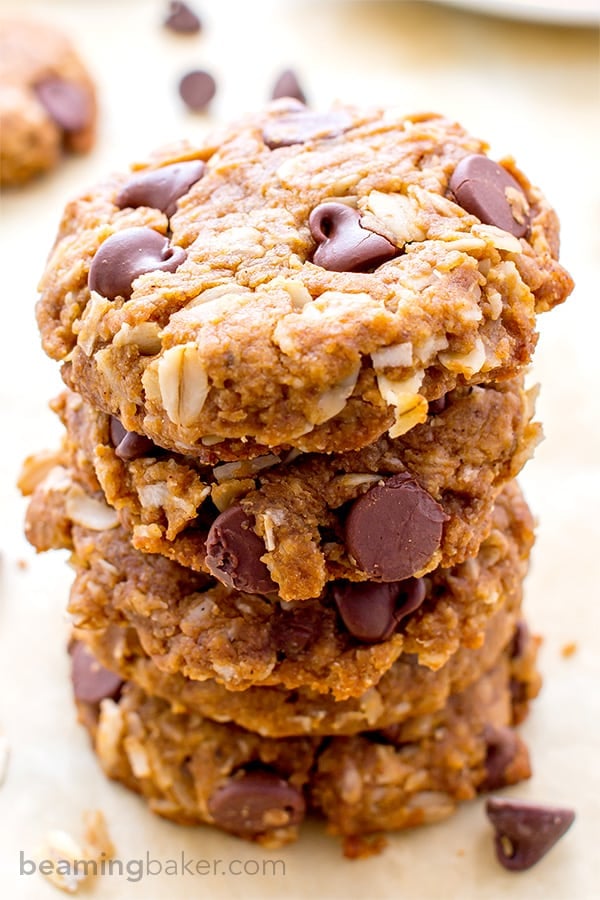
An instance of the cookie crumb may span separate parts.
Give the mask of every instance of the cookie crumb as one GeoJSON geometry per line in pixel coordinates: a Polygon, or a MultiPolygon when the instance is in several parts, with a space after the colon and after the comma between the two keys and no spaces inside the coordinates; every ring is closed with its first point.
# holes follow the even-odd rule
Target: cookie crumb
{"type": "Polygon", "coordinates": [[[380,854],[386,847],[388,843],[387,839],[382,835],[351,835],[344,838],[343,849],[344,856],[348,859],[363,859],[380,854]]]}
{"type": "Polygon", "coordinates": [[[55,886],[66,893],[75,894],[85,885],[86,887],[99,873],[99,866],[104,860],[112,858],[115,853],[115,848],[110,838],[104,816],[99,810],[84,812],[84,839],[82,845],[64,830],[50,830],[38,855],[40,873],[55,886]]]}
{"type": "Polygon", "coordinates": [[[22,558],[18,558],[16,561],[16,565],[17,567],[20,571],[24,571],[28,569],[29,565],[28,561],[26,559],[22,558]]]}
{"type": "Polygon", "coordinates": [[[574,641],[566,643],[562,646],[561,651],[561,656],[566,659],[572,657],[578,650],[578,644],[574,641]]]}

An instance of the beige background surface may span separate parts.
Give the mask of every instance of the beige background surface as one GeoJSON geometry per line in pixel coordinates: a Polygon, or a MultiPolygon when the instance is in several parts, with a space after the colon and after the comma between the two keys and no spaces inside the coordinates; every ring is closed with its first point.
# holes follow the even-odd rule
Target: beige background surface
{"type": "Polygon", "coordinates": [[[284,859],[285,876],[220,874],[207,876],[148,877],[138,883],[114,876],[97,881],[92,893],[99,900],[111,898],[286,897],[484,900],[582,900],[596,896],[600,875],[597,850],[600,833],[600,615],[598,565],[600,550],[600,421],[598,189],[598,35],[594,31],[499,20],[426,3],[197,0],[206,25],[201,37],[179,38],[161,30],[164,0],[0,0],[1,12],[27,12],[63,24],[77,40],[99,83],[102,103],[100,138],[95,152],[21,192],[4,196],[1,228],[2,348],[0,352],[1,458],[0,730],[10,745],[9,767],[0,794],[0,895],[7,898],[50,898],[58,894],[39,875],[19,877],[19,849],[31,858],[50,827],[79,833],[82,810],[102,808],[121,859],[190,858],[222,861],[284,859]],[[182,829],[151,817],[140,800],[103,778],[73,717],[63,645],[67,627],[63,610],[70,576],[62,554],[36,558],[20,534],[24,507],[13,486],[22,456],[54,442],[59,430],[45,403],[61,387],[56,367],[42,355],[33,316],[37,282],[64,200],[111,168],[123,166],[163,141],[197,133],[207,122],[182,110],[176,91],[177,77],[189,67],[204,66],[215,72],[220,86],[212,114],[222,119],[262,104],[281,66],[296,65],[315,107],[325,107],[335,98],[443,111],[490,141],[496,154],[511,153],[558,207],[563,223],[563,259],[576,278],[577,290],[565,306],[544,318],[532,377],[544,382],[539,407],[547,438],[522,480],[541,523],[527,595],[530,619],[545,638],[541,660],[546,687],[523,731],[531,747],[536,775],[513,795],[575,807],[579,818],[570,833],[538,867],[518,876],[497,867],[481,801],[466,806],[447,824],[392,837],[383,856],[353,864],[342,859],[337,843],[316,824],[307,826],[299,845],[270,854],[206,828],[182,829]],[[562,646],[577,641],[576,655],[563,659],[562,646]]]}

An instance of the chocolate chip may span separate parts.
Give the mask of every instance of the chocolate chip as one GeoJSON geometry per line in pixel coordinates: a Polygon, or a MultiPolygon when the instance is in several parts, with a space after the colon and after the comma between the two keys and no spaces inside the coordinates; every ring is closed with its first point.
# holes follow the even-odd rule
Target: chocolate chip
{"type": "Polygon", "coordinates": [[[95,704],[106,698],[117,699],[124,681],[119,676],[105,668],[98,662],[83,643],[77,641],[70,649],[72,660],[72,679],[74,694],[77,700],[91,704],[95,704]]]}
{"type": "Polygon", "coordinates": [[[274,618],[271,627],[271,638],[279,654],[285,658],[293,660],[299,659],[308,648],[316,642],[321,630],[321,618],[320,611],[312,604],[301,603],[287,610],[280,607],[274,618]]]}
{"type": "Polygon", "coordinates": [[[457,201],[465,210],[480,219],[483,223],[496,226],[511,233],[518,238],[526,236],[530,223],[527,201],[521,187],[508,171],[485,155],[474,154],[463,158],[456,167],[450,179],[449,186],[457,201]]]}
{"type": "Polygon", "coordinates": [[[303,819],[305,812],[305,802],[301,792],[276,773],[265,769],[237,773],[217,789],[208,800],[208,809],[218,826],[232,833],[247,836],[260,834],[269,830],[297,824],[303,819]]]}
{"type": "Polygon", "coordinates": [[[201,29],[202,25],[200,19],[192,9],[186,4],[182,2],[171,2],[169,13],[164,22],[165,27],[177,33],[189,34],[198,33],[201,29]]]}
{"type": "Polygon", "coordinates": [[[530,629],[524,620],[520,620],[516,625],[512,639],[508,649],[510,658],[513,659],[519,659],[523,657],[529,644],[531,637],[530,629]]]}
{"type": "Polygon", "coordinates": [[[428,409],[428,415],[433,416],[438,415],[446,409],[447,405],[447,395],[442,395],[441,397],[429,402],[428,409]]]}
{"type": "Polygon", "coordinates": [[[422,605],[427,591],[423,580],[410,578],[403,581],[383,584],[370,582],[362,583],[340,582],[334,584],[332,591],[339,613],[348,631],[356,638],[364,642],[371,643],[387,640],[392,634],[402,619],[422,605]]]}
{"type": "Polygon", "coordinates": [[[134,227],[117,232],[102,243],[92,261],[88,278],[89,289],[98,293],[109,300],[113,300],[119,296],[126,300],[131,297],[133,281],[142,274],[154,271],[174,272],[183,262],[187,255],[185,249],[170,244],[168,239],[153,229],[145,227],[134,227]]]}
{"type": "Polygon", "coordinates": [[[312,139],[324,139],[336,137],[350,128],[352,124],[352,120],[349,114],[341,110],[333,110],[326,113],[317,113],[304,109],[299,109],[268,121],[263,130],[263,139],[266,145],[271,149],[303,143],[312,139]]]}
{"type": "Polygon", "coordinates": [[[317,246],[312,258],[314,264],[331,271],[362,271],[374,268],[398,255],[400,250],[384,237],[363,227],[360,221],[361,215],[359,211],[345,204],[336,202],[325,202],[313,209],[309,217],[309,227],[317,246]]]}
{"type": "Polygon", "coordinates": [[[260,559],[267,551],[261,538],[253,531],[251,519],[240,505],[235,505],[222,512],[212,524],[206,540],[206,563],[210,571],[215,577],[228,586],[244,592],[269,593],[274,591],[278,588],[271,579],[267,566],[260,559]]]}
{"type": "Polygon", "coordinates": [[[281,72],[274,85],[271,96],[273,100],[285,97],[289,97],[297,100],[304,104],[306,103],[306,96],[298,80],[296,73],[291,69],[287,69],[281,72]]]}
{"type": "Polygon", "coordinates": [[[354,502],[347,517],[345,531],[347,548],[359,567],[372,577],[385,582],[402,581],[423,568],[440,545],[443,524],[448,518],[441,506],[407,473],[400,473],[373,487],[354,502]]]}
{"type": "Polygon", "coordinates": [[[520,801],[490,797],[486,804],[486,812],[495,830],[495,845],[497,858],[504,868],[514,871],[523,871],[530,868],[542,858],[566,832],[574,821],[575,813],[569,809],[538,805],[520,801]]]}
{"type": "Polygon", "coordinates": [[[516,734],[510,727],[503,727],[487,726],[484,733],[487,745],[485,763],[486,776],[479,786],[479,791],[491,791],[504,787],[511,782],[507,777],[507,772],[517,755],[520,744],[516,734]]]}
{"type": "Polygon", "coordinates": [[[128,207],[135,208],[142,206],[158,209],[170,217],[176,212],[178,199],[187,193],[193,184],[201,178],[205,170],[205,164],[199,160],[190,160],[169,165],[153,170],[140,172],[132,176],[116,197],[115,203],[121,210],[128,207]]]}
{"type": "Polygon", "coordinates": [[[125,461],[130,461],[148,455],[156,454],[158,449],[149,438],[134,432],[127,431],[119,420],[115,416],[110,416],[110,434],[111,442],[115,449],[116,456],[125,461]]]}
{"type": "Polygon", "coordinates": [[[214,78],[209,72],[202,70],[195,70],[189,72],[181,78],[179,85],[179,92],[181,97],[190,110],[197,111],[202,111],[206,109],[216,92],[216,83],[214,78]]]}
{"type": "Polygon", "coordinates": [[[48,114],[58,126],[68,133],[80,131],[88,125],[91,119],[92,111],[91,95],[80,85],[57,77],[49,76],[34,85],[35,93],[48,114]]]}

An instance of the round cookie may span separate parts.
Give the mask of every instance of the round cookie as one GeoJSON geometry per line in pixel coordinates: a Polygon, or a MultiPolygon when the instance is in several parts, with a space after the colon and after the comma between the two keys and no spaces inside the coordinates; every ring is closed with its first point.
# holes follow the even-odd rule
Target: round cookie
{"type": "Polygon", "coordinates": [[[37,549],[72,545],[72,563],[76,571],[69,608],[77,627],[102,629],[115,622],[133,625],[145,651],[162,671],[182,674],[199,681],[214,678],[229,689],[240,691],[254,685],[303,687],[341,699],[362,694],[376,683],[402,653],[415,654],[420,664],[435,670],[441,668],[460,646],[480,647],[490,618],[521,587],[533,538],[531,515],[514,481],[505,487],[494,508],[494,527],[481,546],[478,556],[450,569],[439,568],[421,580],[410,579],[395,586],[338,582],[320,598],[289,604],[275,597],[240,592],[160,556],[141,553],[132,548],[126,532],[118,524],[116,513],[104,503],[102,494],[90,495],[62,468],[55,467],[34,493],[27,513],[26,534],[37,549]],[[361,620],[345,600],[358,586],[365,600],[361,620]],[[364,632],[365,616],[373,631],[367,639],[364,632]]]}
{"type": "Polygon", "coordinates": [[[352,734],[400,723],[409,718],[433,713],[444,706],[450,695],[464,690],[496,664],[503,651],[510,656],[511,669],[520,674],[520,681],[514,680],[513,703],[522,713],[516,721],[521,721],[529,700],[540,685],[532,678],[538,642],[528,634],[525,624],[520,620],[514,630],[518,611],[507,597],[507,603],[490,618],[482,646],[474,649],[459,648],[441,669],[434,671],[418,664],[413,656],[402,654],[380,680],[360,697],[336,700],[330,695],[299,688],[291,693],[279,687],[251,687],[242,692],[231,691],[213,680],[195,681],[178,673],[167,674],[159,669],[145,653],[133,628],[115,624],[99,630],[76,629],[74,635],[102,665],[125,681],[132,681],[146,693],[167,700],[175,712],[190,711],[222,723],[230,722],[267,737],[284,737],[308,734],[352,734]],[[519,694],[521,683],[527,683],[527,693],[519,694]]]}
{"type": "Polygon", "coordinates": [[[156,153],[145,167],[111,177],[67,207],[42,281],[37,315],[46,353],[63,363],[64,380],[96,407],[119,418],[127,430],[142,433],[164,448],[199,457],[246,458],[286,446],[315,452],[340,452],[365,447],[386,431],[395,438],[426,420],[428,404],[460,384],[496,381],[515,375],[529,360],[536,341],[535,315],[563,301],[572,289],[571,279],[558,262],[558,224],[554,211],[510,160],[488,161],[497,176],[473,166],[472,159],[486,160],[486,145],[453,122],[431,114],[400,116],[393,112],[339,107],[319,114],[288,98],[193,145],[181,145],[156,153]]]}
{"type": "Polygon", "coordinates": [[[95,751],[106,774],[142,794],[153,812],[183,824],[207,823],[272,848],[295,839],[306,810],[314,810],[324,818],[330,831],[344,836],[346,855],[361,855],[360,836],[438,821],[451,814],[458,802],[470,799],[480,790],[515,783],[530,776],[527,750],[512,728],[510,667],[505,659],[464,692],[453,696],[445,707],[433,715],[418,717],[393,728],[346,737],[266,738],[232,725],[219,724],[192,713],[174,713],[164,701],[149,697],[133,685],[125,683],[117,700],[108,697],[97,703],[77,699],[79,683],[73,682],[80,719],[91,735],[95,751]]]}
{"type": "Polygon", "coordinates": [[[0,24],[0,131],[2,135],[0,146],[0,185],[19,185],[55,167],[65,152],[82,153],[90,149],[94,141],[96,117],[96,98],[94,85],[89,74],[66,36],[50,25],[15,19],[1,19],[0,24]]]}
{"type": "Polygon", "coordinates": [[[524,391],[522,377],[497,384],[457,388],[433,407],[427,421],[396,440],[385,435],[363,450],[332,456],[309,454],[274,454],[245,461],[200,465],[194,457],[166,453],[143,436],[125,431],[117,420],[93,409],[70,391],[53,403],[67,430],[64,465],[77,467],[90,490],[101,488],[109,505],[116,509],[136,548],[149,553],[159,553],[195,570],[209,572],[232,587],[262,593],[275,590],[286,602],[320,596],[328,581],[339,579],[397,581],[456,564],[475,554],[490,527],[494,501],[503,485],[516,476],[538,442],[541,428],[532,422],[534,391],[524,391]],[[237,568],[230,563],[235,552],[237,568]]]}

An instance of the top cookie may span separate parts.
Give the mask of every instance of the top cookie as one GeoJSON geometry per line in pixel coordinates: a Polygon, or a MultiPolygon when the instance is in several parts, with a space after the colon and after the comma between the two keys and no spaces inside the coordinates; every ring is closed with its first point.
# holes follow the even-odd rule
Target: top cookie
{"type": "Polygon", "coordinates": [[[68,205],[42,281],[37,313],[46,353],[62,362],[65,381],[96,407],[119,417],[126,429],[147,434],[156,444],[182,453],[228,459],[258,455],[267,447],[294,447],[304,451],[337,452],[364,447],[387,430],[395,438],[426,419],[428,403],[459,384],[510,378],[528,362],[536,341],[535,314],[562,302],[573,288],[570,277],[558,263],[558,221],[539,191],[506,159],[501,165],[485,156],[486,146],[454,123],[432,114],[411,116],[341,107],[319,114],[288,98],[194,146],[184,145],[158,153],[148,165],[114,177],[68,205]]]}
{"type": "Polygon", "coordinates": [[[0,131],[2,135],[0,150],[0,183],[4,185],[19,185],[52,168],[59,162],[63,151],[85,152],[91,148],[94,138],[96,111],[95,89],[90,76],[65,35],[51,26],[18,19],[1,19],[0,24],[0,131]]]}

